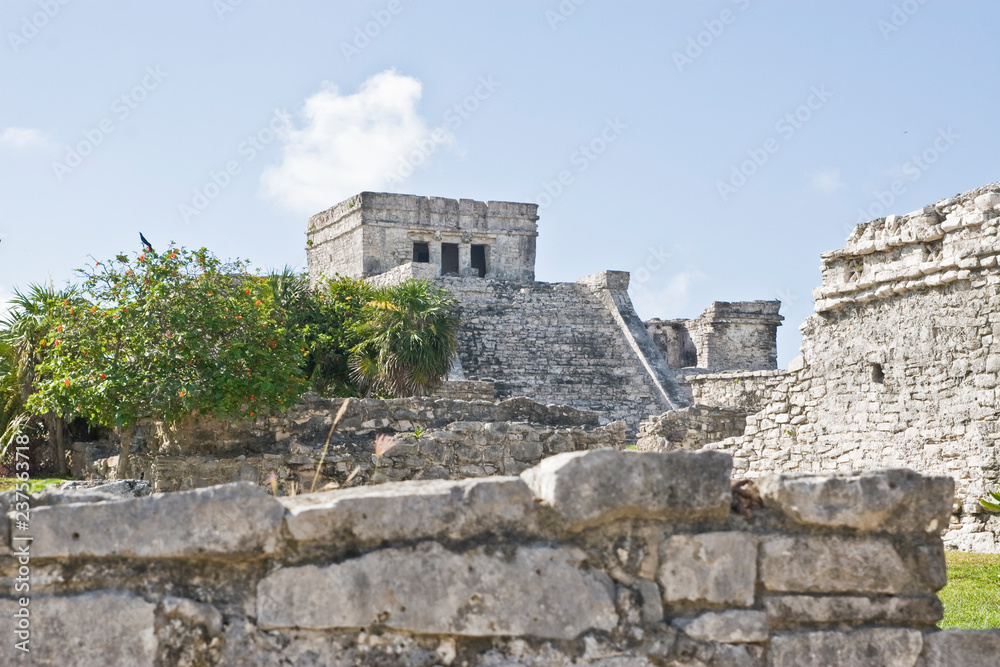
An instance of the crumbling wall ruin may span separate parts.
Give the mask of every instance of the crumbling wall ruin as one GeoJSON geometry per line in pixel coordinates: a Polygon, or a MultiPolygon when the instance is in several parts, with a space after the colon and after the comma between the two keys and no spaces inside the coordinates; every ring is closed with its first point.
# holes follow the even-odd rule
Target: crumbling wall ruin
{"type": "Polygon", "coordinates": [[[777,368],[776,332],[784,318],[778,314],[780,301],[753,301],[749,302],[714,302],[695,320],[676,319],[668,320],[652,319],[644,322],[648,332],[672,368],[696,367],[711,372],[726,370],[771,370],[777,368]]]}
{"type": "Polygon", "coordinates": [[[730,457],[716,452],[619,452],[603,450],[554,456],[517,477],[403,483],[277,499],[246,483],[150,497],[38,507],[32,511],[29,604],[9,595],[19,568],[8,537],[0,545],[0,629],[10,639],[18,608],[30,608],[30,654],[20,653],[9,639],[0,643],[2,665],[136,667],[407,665],[413,667],[705,665],[710,667],[949,666],[991,665],[1000,642],[997,632],[939,632],[933,628],[942,611],[934,592],[946,583],[940,531],[950,512],[953,480],[893,470],[854,475],[769,477],[758,482],[760,501],[730,491],[730,457]]]}
{"type": "MultiPolygon", "coordinates": [[[[623,422],[610,422],[596,413],[565,406],[542,405],[525,398],[490,401],[469,401],[430,397],[395,399],[326,399],[308,392],[289,412],[234,424],[196,417],[169,428],[150,424],[139,433],[131,450],[128,475],[150,481],[155,491],[177,491],[245,480],[269,488],[273,480],[285,492],[303,492],[316,486],[352,484],[419,479],[449,479],[516,474],[555,453],[625,445],[628,430],[623,422]],[[375,456],[375,435],[390,434],[397,444],[380,458],[375,456]],[[344,400],[349,404],[332,437],[329,430],[344,400]],[[331,444],[324,454],[324,446],[329,435],[331,444]]],[[[103,448],[91,443],[74,443],[74,473],[112,479],[118,463],[117,445],[108,442],[103,448]]]]}
{"type": "Polygon", "coordinates": [[[858,226],[843,249],[823,254],[823,285],[815,291],[816,313],[803,324],[802,356],[792,364],[763,411],[752,417],[743,436],[711,446],[733,454],[737,469],[751,475],[780,471],[812,472],[906,466],[928,473],[951,475],[957,481],[958,503],[946,541],[952,547],[980,551],[1000,551],[1000,519],[985,513],[976,500],[1000,480],[998,384],[1000,380],[1000,184],[993,184],[925,207],[905,216],[894,215],[858,226]]]}

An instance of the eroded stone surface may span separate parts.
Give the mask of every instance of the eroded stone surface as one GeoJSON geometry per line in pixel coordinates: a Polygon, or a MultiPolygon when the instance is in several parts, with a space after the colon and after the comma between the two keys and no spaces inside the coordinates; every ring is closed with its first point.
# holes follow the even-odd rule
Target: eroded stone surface
{"type": "Polygon", "coordinates": [[[915,667],[923,645],[920,631],[903,629],[877,628],[845,632],[813,632],[779,635],[771,640],[771,667],[915,667]]]}
{"type": "Polygon", "coordinates": [[[321,567],[312,565],[280,569],[267,577],[258,585],[258,622],[265,628],[297,627],[315,629],[365,627],[379,622],[386,627],[420,633],[485,636],[526,635],[568,640],[589,629],[611,630],[617,623],[612,582],[605,574],[580,568],[584,553],[574,548],[519,547],[511,553],[489,553],[482,547],[466,553],[454,553],[433,542],[413,548],[381,550],[344,563],[321,567]]]}
{"type": "Polygon", "coordinates": [[[291,536],[298,541],[321,541],[349,535],[353,541],[365,543],[439,536],[454,539],[462,539],[483,532],[530,529],[534,503],[531,492],[521,479],[513,477],[450,481],[436,481],[401,483],[313,494],[280,499],[288,510],[286,525],[291,536]]]}
{"type": "Polygon", "coordinates": [[[1000,661],[1000,630],[950,630],[939,632],[928,633],[924,637],[924,648],[919,667],[995,667],[1000,661]]]}
{"type": "Polygon", "coordinates": [[[38,508],[32,512],[33,556],[42,558],[87,556],[96,557],[122,556],[171,558],[221,554],[274,552],[279,546],[279,535],[285,509],[278,501],[251,483],[237,483],[192,491],[126,500],[86,504],[75,504],[38,508]]]}
{"type": "Polygon", "coordinates": [[[785,514],[799,523],[827,527],[843,527],[875,532],[938,533],[948,525],[954,496],[954,481],[949,477],[924,476],[907,469],[895,469],[851,474],[840,474],[828,476],[774,475],[761,478],[757,485],[765,504],[785,514]]]}
{"type": "Polygon", "coordinates": [[[741,610],[732,610],[723,612],[708,612],[697,617],[677,620],[673,624],[690,637],[700,640],[727,643],[750,643],[767,641],[769,632],[767,614],[761,611],[741,610]]]}
{"type": "Polygon", "coordinates": [[[665,540],[661,548],[658,580],[663,588],[664,599],[668,604],[679,602],[699,602],[711,604],[728,604],[747,607],[753,605],[757,566],[757,539],[749,534],[737,532],[716,532],[691,535],[675,535],[665,540]]]}
{"type": "Polygon", "coordinates": [[[571,529],[578,529],[624,517],[661,518],[721,517],[728,515],[731,498],[729,483],[732,458],[711,452],[641,452],[597,450],[593,451],[560,454],[544,460],[537,466],[522,473],[523,478],[535,496],[565,519],[571,529]]]}
{"type": "Polygon", "coordinates": [[[768,538],[762,544],[761,581],[768,590],[782,592],[880,593],[893,594],[903,592],[911,581],[911,573],[889,539],[875,537],[853,538],[830,536],[768,538]]]}
{"type": "Polygon", "coordinates": [[[909,597],[874,597],[831,595],[816,596],[808,595],[765,596],[764,605],[771,626],[784,627],[815,624],[893,624],[923,626],[932,626],[943,617],[943,607],[937,596],[909,597]]]}
{"type": "Polygon", "coordinates": [[[154,632],[154,605],[133,594],[118,592],[96,592],[64,597],[40,596],[32,597],[30,605],[30,654],[15,649],[12,620],[19,607],[16,601],[0,599],[0,616],[7,631],[0,645],[0,663],[6,666],[27,665],[34,667],[64,667],[71,665],[94,667],[154,667],[158,644],[154,632]]]}

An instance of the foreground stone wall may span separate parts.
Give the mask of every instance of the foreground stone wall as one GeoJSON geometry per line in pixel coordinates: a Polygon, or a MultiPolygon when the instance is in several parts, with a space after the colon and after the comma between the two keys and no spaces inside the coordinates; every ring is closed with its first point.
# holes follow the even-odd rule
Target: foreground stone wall
{"type": "MultiPolygon", "coordinates": [[[[494,401],[469,401],[430,397],[383,400],[371,399],[326,399],[307,393],[298,405],[284,414],[237,424],[194,418],[168,429],[147,426],[132,447],[128,476],[150,481],[156,491],[175,491],[245,480],[269,488],[274,480],[287,494],[315,487],[352,484],[417,479],[447,479],[517,474],[552,454],[607,446],[624,447],[628,433],[624,422],[611,423],[596,413],[565,406],[545,406],[523,398],[494,401]],[[375,439],[378,434],[392,435],[396,445],[381,457],[375,457],[375,439]],[[349,405],[332,436],[324,457],[324,447],[335,416],[345,400],[349,405]]],[[[73,447],[75,473],[111,479],[117,467],[117,446],[89,444],[90,452],[73,447]]]]}
{"type": "Polygon", "coordinates": [[[756,493],[730,491],[730,457],[714,452],[597,452],[558,454],[517,477],[404,483],[276,499],[247,483],[141,498],[37,507],[31,515],[30,600],[30,655],[13,648],[15,615],[23,603],[12,593],[19,564],[12,555],[0,555],[0,661],[3,665],[128,667],[324,665],[599,666],[827,667],[831,665],[898,667],[993,664],[1000,636],[989,632],[935,632],[942,607],[933,593],[944,585],[944,554],[938,534],[949,513],[954,482],[900,470],[835,477],[772,477],[761,480],[756,493]]]}
{"type": "Polygon", "coordinates": [[[952,475],[957,481],[959,502],[946,543],[956,548],[979,551],[1000,551],[1000,518],[985,514],[977,500],[1000,481],[998,383],[1000,376],[1000,271],[997,235],[1000,228],[1000,183],[929,205],[906,216],[892,216],[858,226],[842,250],[824,254],[823,286],[815,291],[817,312],[803,324],[802,356],[790,365],[788,374],[774,390],[768,407],[751,419],[744,436],[716,446],[734,455],[737,468],[750,476],[777,471],[817,472],[904,465],[928,473],[952,475]]]}

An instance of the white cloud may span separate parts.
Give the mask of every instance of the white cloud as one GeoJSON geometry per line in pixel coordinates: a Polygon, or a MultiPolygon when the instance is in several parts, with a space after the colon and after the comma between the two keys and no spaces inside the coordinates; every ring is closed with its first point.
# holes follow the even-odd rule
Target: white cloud
{"type": "Polygon", "coordinates": [[[672,277],[664,287],[656,289],[647,283],[630,291],[630,295],[636,310],[642,319],[659,318],[673,318],[686,309],[690,301],[690,292],[693,284],[708,277],[700,271],[695,269],[682,272],[672,277]]]}
{"type": "Polygon", "coordinates": [[[13,127],[9,127],[0,134],[0,145],[12,148],[19,149],[31,148],[41,146],[48,146],[51,142],[48,136],[39,130],[31,128],[13,127]]]}
{"type": "Polygon", "coordinates": [[[393,189],[430,158],[440,144],[452,142],[452,135],[443,128],[431,129],[417,108],[422,92],[422,83],[417,79],[388,70],[370,77],[355,94],[345,95],[333,84],[325,83],[322,90],[306,99],[302,113],[303,127],[288,129],[281,138],[284,144],[281,163],[266,168],[261,178],[263,192],[296,212],[317,213],[361,191],[385,189],[391,185],[393,189]]]}
{"type": "Polygon", "coordinates": [[[844,188],[845,185],[841,178],[839,168],[825,168],[810,175],[810,187],[815,190],[825,193],[832,193],[844,188]]]}

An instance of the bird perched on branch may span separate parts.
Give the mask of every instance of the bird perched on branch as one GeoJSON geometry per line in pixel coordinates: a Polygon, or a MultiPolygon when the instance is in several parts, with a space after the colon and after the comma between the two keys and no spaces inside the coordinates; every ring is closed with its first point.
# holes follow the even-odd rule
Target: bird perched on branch
{"type": "Polygon", "coordinates": [[[148,241],[140,231],[140,238],[143,248],[145,252],[153,252],[153,248],[149,241],[148,241]]]}

